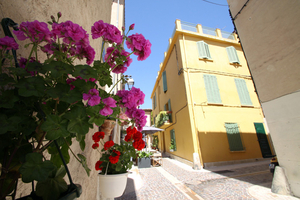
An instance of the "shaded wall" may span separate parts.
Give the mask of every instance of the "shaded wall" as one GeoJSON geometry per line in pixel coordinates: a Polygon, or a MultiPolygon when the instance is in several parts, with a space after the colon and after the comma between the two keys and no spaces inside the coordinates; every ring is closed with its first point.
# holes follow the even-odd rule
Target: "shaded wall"
{"type": "MultiPolygon", "coordinates": [[[[58,12],[62,13],[61,21],[65,21],[69,20],[82,26],[90,35],[91,31],[91,27],[96,21],[101,20],[110,24],[112,1],[108,0],[50,0],[16,0],[10,1],[4,0],[0,0],[0,18],[9,17],[17,23],[19,24],[24,21],[32,21],[36,20],[45,22],[50,21],[50,16],[52,15],[56,16],[58,12]]],[[[94,169],[95,162],[99,159],[99,153],[91,148],[92,143],[92,134],[98,129],[96,128],[90,131],[86,136],[86,148],[84,152],[81,151],[79,145],[76,141],[73,141],[72,149],[75,154],[80,153],[84,154],[87,158],[87,164],[92,171],[89,178],[81,165],[72,155],[68,166],[74,183],[81,184],[83,191],[79,199],[85,200],[88,199],[96,199],[97,187],[97,173],[94,169]]],[[[31,192],[30,185],[32,184],[19,185],[17,197],[27,195],[31,192]]],[[[96,50],[96,60],[100,57],[101,40],[99,39],[93,41],[90,37],[91,46],[96,50]]],[[[21,45],[17,52],[18,56],[22,54],[23,57],[29,55],[29,49],[24,49],[24,43],[17,42],[21,45]]],[[[3,29],[0,29],[0,37],[4,37],[3,29]]]]}
{"type": "Polygon", "coordinates": [[[300,116],[300,109],[299,105],[300,97],[299,93],[300,87],[300,69],[299,67],[300,59],[299,55],[300,51],[300,42],[298,38],[300,33],[299,21],[300,17],[300,1],[296,0],[283,1],[279,0],[268,0],[262,1],[256,0],[244,1],[227,0],[239,36],[255,83],[272,138],[279,163],[285,170],[288,181],[295,196],[300,197],[300,156],[300,149],[299,145],[300,141],[300,126],[299,122],[300,116]],[[245,7],[242,6],[247,3],[245,7]]]}

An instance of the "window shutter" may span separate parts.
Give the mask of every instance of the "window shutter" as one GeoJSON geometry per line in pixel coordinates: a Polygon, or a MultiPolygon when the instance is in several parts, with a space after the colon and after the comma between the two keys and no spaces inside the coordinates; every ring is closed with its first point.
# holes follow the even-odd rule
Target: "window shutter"
{"type": "Polygon", "coordinates": [[[156,93],[155,91],[154,95],[153,104],[155,110],[156,107],[156,93]]]}
{"type": "Polygon", "coordinates": [[[204,43],[205,48],[206,52],[206,55],[208,59],[211,59],[211,57],[208,44],[206,43],[204,43]]]}
{"type": "Polygon", "coordinates": [[[164,111],[167,111],[166,107],[166,103],[164,106],[164,111]]]}
{"type": "MultiPolygon", "coordinates": [[[[168,111],[171,111],[171,107],[170,98],[168,101],[168,111]]],[[[172,124],[172,113],[169,114],[169,119],[172,124]]]]}
{"type": "Polygon", "coordinates": [[[211,57],[208,44],[203,41],[199,41],[197,42],[198,54],[199,58],[207,58],[211,59],[211,57]]]}
{"type": "Polygon", "coordinates": [[[163,89],[165,93],[167,90],[167,82],[166,75],[166,71],[164,71],[162,75],[163,77],[163,89]]]}
{"type": "Polygon", "coordinates": [[[238,127],[239,126],[235,123],[225,123],[226,133],[227,131],[227,136],[230,148],[230,151],[240,151],[244,150],[241,139],[238,127]]]}
{"type": "Polygon", "coordinates": [[[220,95],[220,94],[219,90],[216,76],[212,75],[203,75],[205,84],[206,93],[207,95],[207,99],[208,103],[217,103],[221,104],[222,102],[220,95]]]}
{"type": "Polygon", "coordinates": [[[240,99],[241,105],[246,105],[251,106],[253,105],[248,91],[246,83],[244,79],[235,79],[235,82],[238,93],[240,99]]]}
{"type": "Polygon", "coordinates": [[[233,46],[228,47],[226,48],[228,56],[230,63],[238,63],[240,64],[239,58],[238,58],[236,50],[233,46]]]}

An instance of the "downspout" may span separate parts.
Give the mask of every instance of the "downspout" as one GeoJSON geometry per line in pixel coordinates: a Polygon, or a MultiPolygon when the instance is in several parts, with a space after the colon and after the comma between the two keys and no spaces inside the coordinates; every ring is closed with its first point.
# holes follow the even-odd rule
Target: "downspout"
{"type": "MultiPolygon", "coordinates": [[[[192,118],[191,122],[192,126],[192,134],[194,151],[193,156],[193,167],[195,170],[199,170],[203,168],[203,160],[200,148],[198,133],[197,125],[195,117],[195,112],[193,99],[193,95],[191,89],[189,73],[188,67],[188,63],[186,52],[185,37],[183,33],[183,40],[184,52],[186,69],[187,74],[186,78],[188,85],[187,89],[189,90],[188,92],[190,96],[190,102],[187,103],[190,104],[192,108],[192,118]]],[[[188,108],[190,107],[189,105],[188,108]]]]}

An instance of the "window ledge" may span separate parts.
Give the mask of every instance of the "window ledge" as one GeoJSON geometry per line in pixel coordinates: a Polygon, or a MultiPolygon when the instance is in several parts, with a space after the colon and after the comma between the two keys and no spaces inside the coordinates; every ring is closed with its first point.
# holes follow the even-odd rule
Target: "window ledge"
{"type": "Polygon", "coordinates": [[[204,61],[213,62],[213,59],[205,58],[198,58],[199,60],[204,61]]]}
{"type": "Polygon", "coordinates": [[[254,106],[252,105],[241,105],[241,107],[243,107],[254,108],[254,106]]]}
{"type": "Polygon", "coordinates": [[[213,103],[207,102],[207,105],[219,106],[223,106],[223,103],[213,103]]]}
{"type": "Polygon", "coordinates": [[[228,64],[232,65],[237,68],[238,67],[242,67],[242,65],[238,63],[230,63],[228,64]]]}

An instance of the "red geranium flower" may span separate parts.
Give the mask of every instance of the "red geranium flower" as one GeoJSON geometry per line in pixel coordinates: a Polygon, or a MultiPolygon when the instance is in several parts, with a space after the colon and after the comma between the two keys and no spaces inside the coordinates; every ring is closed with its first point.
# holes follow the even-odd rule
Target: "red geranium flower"
{"type": "Polygon", "coordinates": [[[119,157],[121,155],[120,151],[114,150],[112,151],[117,154],[119,157]]]}
{"type": "Polygon", "coordinates": [[[99,161],[96,162],[95,167],[96,170],[102,170],[103,168],[102,166],[100,169],[100,166],[103,162],[99,160],[99,161]]]}
{"type": "Polygon", "coordinates": [[[109,155],[109,160],[112,164],[116,164],[119,160],[119,156],[114,156],[116,157],[110,156],[109,155]]]}
{"type": "Polygon", "coordinates": [[[93,136],[92,135],[92,140],[93,138],[94,142],[99,142],[101,138],[102,139],[103,139],[105,135],[105,133],[103,132],[95,132],[93,136]]]}
{"type": "Polygon", "coordinates": [[[114,142],[110,140],[111,141],[107,141],[104,145],[104,150],[106,150],[113,146],[114,144],[114,142]]]}
{"type": "Polygon", "coordinates": [[[99,147],[99,143],[94,143],[92,146],[93,149],[97,149],[99,147]]]}

